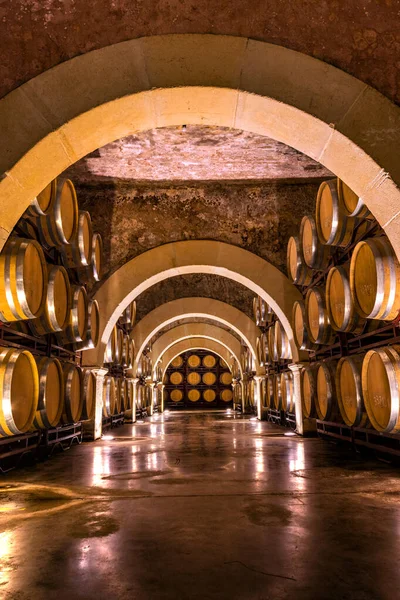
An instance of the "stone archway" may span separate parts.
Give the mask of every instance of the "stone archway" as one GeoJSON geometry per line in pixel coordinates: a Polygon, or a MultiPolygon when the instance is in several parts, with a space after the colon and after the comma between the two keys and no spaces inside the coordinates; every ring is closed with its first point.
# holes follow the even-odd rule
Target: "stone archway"
{"type": "Polygon", "coordinates": [[[293,359],[298,361],[299,353],[295,344],[291,324],[291,314],[294,301],[301,298],[300,292],[277,268],[267,261],[239,247],[220,242],[205,240],[193,240],[166,244],[148,251],[129,261],[110,276],[101,286],[95,296],[100,308],[100,340],[96,349],[84,352],[84,364],[89,365],[103,365],[104,350],[114,325],[125,307],[141,293],[159,281],[182,274],[193,273],[212,273],[232,279],[247,287],[260,296],[271,306],[282,323],[290,341],[293,359]]]}
{"type": "Polygon", "coordinates": [[[214,320],[228,326],[239,335],[250,349],[257,363],[256,347],[257,339],[261,332],[252,320],[245,314],[229,304],[214,299],[197,297],[191,298],[182,298],[163,304],[146,315],[135,327],[132,334],[137,351],[134,365],[134,369],[144,349],[151,339],[158,331],[176,320],[201,317],[214,320]]]}
{"type": "Polygon", "coordinates": [[[76,57],[34,78],[13,91],[0,101],[0,140],[2,151],[0,157],[0,246],[4,243],[16,222],[34,197],[56,176],[81,157],[111,141],[137,131],[162,126],[200,123],[237,128],[268,136],[291,146],[320,162],[342,179],[364,200],[386,232],[396,252],[400,256],[400,164],[397,157],[400,133],[400,109],[373,89],[351,76],[325,63],[283,47],[244,38],[217,35],[175,34],[130,40],[76,57]]]}

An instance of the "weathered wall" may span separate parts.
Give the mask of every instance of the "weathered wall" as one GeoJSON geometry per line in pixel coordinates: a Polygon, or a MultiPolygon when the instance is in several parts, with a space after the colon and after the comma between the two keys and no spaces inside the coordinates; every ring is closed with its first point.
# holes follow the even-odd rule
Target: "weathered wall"
{"type": "Polygon", "coordinates": [[[305,213],[314,211],[318,183],[296,184],[291,185],[275,183],[235,184],[216,182],[205,184],[195,184],[191,183],[159,187],[155,184],[135,187],[131,184],[114,182],[110,184],[103,183],[97,186],[76,185],[81,208],[90,211],[95,229],[102,234],[105,248],[106,274],[109,274],[130,259],[156,246],[175,241],[194,239],[211,239],[234,244],[260,256],[285,271],[286,247],[289,236],[298,232],[300,220],[305,213]]]}
{"type": "Polygon", "coordinates": [[[98,0],[94,3],[83,0],[15,0],[0,4],[1,35],[0,96],[41,72],[76,55],[136,37],[173,33],[205,33],[244,36],[281,45],[321,59],[346,71],[374,87],[395,101],[400,101],[400,57],[399,0],[330,1],[298,0],[291,2],[283,0],[221,0],[217,2],[182,0],[117,0],[113,2],[98,0]]]}

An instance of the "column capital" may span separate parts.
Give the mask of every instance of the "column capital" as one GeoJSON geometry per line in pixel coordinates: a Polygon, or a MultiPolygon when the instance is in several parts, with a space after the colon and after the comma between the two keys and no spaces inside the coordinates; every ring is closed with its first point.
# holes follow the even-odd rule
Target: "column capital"
{"type": "Polygon", "coordinates": [[[260,375],[256,375],[252,378],[257,382],[261,381],[266,378],[265,377],[265,376],[260,375]]]}
{"type": "Polygon", "coordinates": [[[86,370],[88,369],[96,375],[103,376],[107,374],[108,373],[108,369],[103,367],[89,367],[85,366],[84,369],[86,370]]]}
{"type": "Polygon", "coordinates": [[[304,362],[297,363],[293,363],[288,365],[288,368],[293,372],[297,372],[301,370],[301,369],[309,364],[308,362],[302,361],[304,362]]]}

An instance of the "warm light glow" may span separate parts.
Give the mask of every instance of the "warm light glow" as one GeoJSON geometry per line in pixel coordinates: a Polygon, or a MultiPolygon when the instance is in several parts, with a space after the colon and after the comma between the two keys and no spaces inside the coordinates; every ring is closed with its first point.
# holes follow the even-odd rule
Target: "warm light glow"
{"type": "Polygon", "coordinates": [[[103,435],[102,438],[104,440],[113,440],[114,438],[114,436],[110,435],[103,435]]]}

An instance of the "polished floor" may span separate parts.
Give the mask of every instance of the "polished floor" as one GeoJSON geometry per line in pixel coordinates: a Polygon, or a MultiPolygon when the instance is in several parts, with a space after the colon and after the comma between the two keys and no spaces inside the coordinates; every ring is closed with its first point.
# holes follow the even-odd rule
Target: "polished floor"
{"type": "Polygon", "coordinates": [[[318,439],[300,439],[273,425],[226,413],[170,413],[114,430],[100,442],[84,444],[38,465],[13,472],[0,478],[0,600],[144,600],[201,599],[265,600],[294,599],[394,600],[400,596],[400,471],[392,466],[369,460],[318,439]]]}

